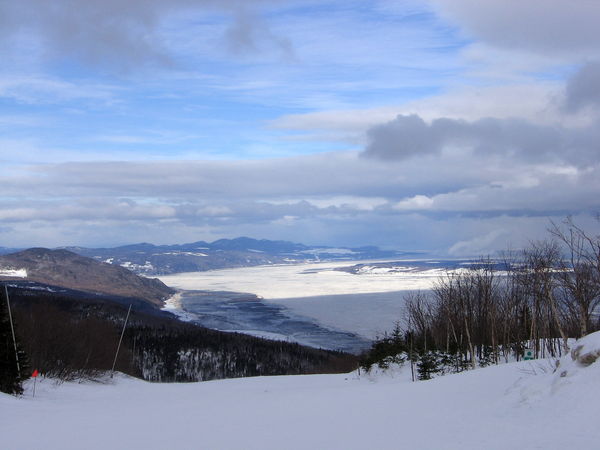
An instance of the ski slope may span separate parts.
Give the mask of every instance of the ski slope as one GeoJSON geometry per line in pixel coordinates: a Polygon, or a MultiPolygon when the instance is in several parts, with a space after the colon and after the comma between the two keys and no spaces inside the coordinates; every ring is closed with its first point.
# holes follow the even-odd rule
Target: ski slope
{"type": "MultiPolygon", "coordinates": [[[[188,384],[153,384],[121,376],[110,383],[66,383],[56,386],[49,379],[37,384],[36,398],[32,398],[31,385],[22,399],[0,394],[0,430],[3,448],[14,450],[42,448],[46,450],[89,449],[257,449],[436,449],[490,450],[521,449],[565,450],[597,448],[600,437],[598,418],[600,411],[600,361],[586,367],[566,355],[555,372],[551,360],[513,363],[412,383],[408,371],[369,376],[353,374],[247,378],[188,384]]],[[[580,354],[600,353],[600,333],[594,333],[573,346],[583,345],[580,354]]]]}

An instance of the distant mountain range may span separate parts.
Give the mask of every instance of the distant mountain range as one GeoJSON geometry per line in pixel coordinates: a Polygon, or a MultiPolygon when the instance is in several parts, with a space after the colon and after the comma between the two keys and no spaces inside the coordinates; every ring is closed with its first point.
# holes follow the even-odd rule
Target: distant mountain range
{"type": "Polygon", "coordinates": [[[121,266],[143,275],[161,275],[184,272],[204,271],[214,269],[300,262],[317,261],[360,260],[404,257],[418,254],[395,251],[387,251],[371,246],[351,248],[316,247],[285,241],[258,240],[244,237],[233,239],[223,239],[210,243],[202,241],[178,245],[157,245],[143,243],[112,248],[99,248],[65,247],[66,250],[104,262],[121,266]]]}
{"type": "Polygon", "coordinates": [[[97,248],[70,247],[58,249],[33,248],[19,251],[15,249],[0,248],[0,281],[19,282],[24,285],[39,284],[38,289],[60,288],[122,298],[134,298],[158,307],[175,292],[157,279],[149,276],[186,272],[203,271],[213,269],[317,261],[331,261],[379,259],[389,259],[414,255],[406,252],[384,251],[374,247],[347,248],[317,247],[284,241],[258,240],[245,237],[235,239],[223,239],[210,243],[202,241],[179,245],[156,245],[145,243],[109,248],[97,248]]]}
{"type": "MultiPolygon", "coordinates": [[[[203,241],[177,245],[155,245],[148,243],[143,243],[107,248],[63,247],[58,250],[64,250],[102,262],[128,269],[138,274],[149,276],[227,268],[315,261],[350,261],[376,259],[389,259],[406,257],[423,256],[421,253],[383,250],[373,246],[366,246],[357,248],[312,246],[285,241],[259,240],[246,237],[233,239],[221,239],[210,243],[203,241]]],[[[23,249],[0,247],[0,255],[13,254],[23,249]]]]}
{"type": "Polygon", "coordinates": [[[8,254],[17,252],[23,250],[22,248],[14,248],[0,247],[0,255],[8,254]]]}

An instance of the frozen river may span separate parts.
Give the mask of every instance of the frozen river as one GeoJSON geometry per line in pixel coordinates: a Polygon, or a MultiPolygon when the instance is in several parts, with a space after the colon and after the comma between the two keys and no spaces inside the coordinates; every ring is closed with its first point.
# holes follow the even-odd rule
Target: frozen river
{"type": "Polygon", "coordinates": [[[182,295],[179,305],[202,325],[227,331],[240,331],[268,337],[284,338],[311,345],[346,350],[364,348],[367,341],[393,328],[403,313],[403,296],[409,291],[428,290],[444,271],[440,262],[424,261],[406,261],[383,264],[347,261],[332,263],[319,263],[252,267],[177,274],[159,277],[165,284],[187,292],[182,295]],[[347,268],[356,264],[362,265],[352,270],[347,268]]]}
{"type": "Polygon", "coordinates": [[[438,276],[445,271],[439,267],[440,262],[418,261],[410,261],[394,262],[394,270],[376,267],[377,262],[351,261],[338,262],[260,266],[175,274],[159,277],[165,284],[181,289],[192,290],[196,289],[222,291],[231,291],[251,293],[265,299],[287,299],[329,295],[376,293],[422,289],[429,289],[438,276]],[[356,264],[364,265],[364,269],[359,275],[338,269],[356,264]]]}

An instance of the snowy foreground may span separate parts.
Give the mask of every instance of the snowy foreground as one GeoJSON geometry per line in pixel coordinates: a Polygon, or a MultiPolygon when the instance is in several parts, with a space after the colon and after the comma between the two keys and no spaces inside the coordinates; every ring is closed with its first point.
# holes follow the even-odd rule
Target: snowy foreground
{"type": "MultiPolygon", "coordinates": [[[[38,383],[35,399],[28,384],[26,396],[18,399],[0,393],[0,430],[3,448],[10,449],[224,449],[479,449],[596,449],[600,438],[600,360],[587,366],[566,356],[555,373],[550,361],[512,363],[415,383],[409,382],[409,371],[360,377],[356,374],[249,378],[189,384],[153,384],[121,376],[107,384],[86,384],[68,383],[58,386],[47,380],[38,383]]],[[[583,346],[578,353],[589,364],[591,354],[600,355],[600,333],[594,333],[572,347],[583,346]]]]}

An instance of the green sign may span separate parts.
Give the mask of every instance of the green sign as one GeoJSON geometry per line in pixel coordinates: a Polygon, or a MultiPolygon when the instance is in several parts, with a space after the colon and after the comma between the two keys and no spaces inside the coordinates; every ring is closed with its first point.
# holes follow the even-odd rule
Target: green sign
{"type": "Polygon", "coordinates": [[[531,349],[525,349],[524,352],[524,360],[530,360],[534,359],[534,351],[531,349]]]}

